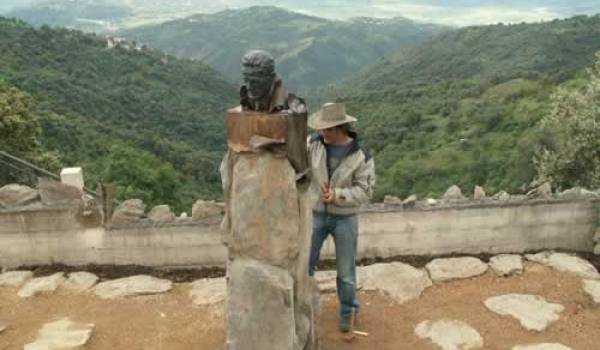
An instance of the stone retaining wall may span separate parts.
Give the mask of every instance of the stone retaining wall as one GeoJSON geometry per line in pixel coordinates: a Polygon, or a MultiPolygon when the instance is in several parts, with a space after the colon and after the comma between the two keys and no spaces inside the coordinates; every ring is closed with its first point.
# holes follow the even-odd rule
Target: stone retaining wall
{"type": "MultiPolygon", "coordinates": [[[[588,252],[594,251],[594,233],[598,225],[598,202],[590,200],[536,200],[513,203],[483,203],[473,202],[442,206],[405,209],[401,207],[375,205],[363,210],[360,215],[359,257],[390,257],[400,255],[441,255],[446,254],[511,253],[552,249],[588,252]]],[[[136,264],[150,266],[225,266],[227,251],[220,241],[219,216],[201,220],[179,219],[167,225],[154,224],[147,220],[128,227],[110,230],[84,222],[78,215],[78,208],[65,206],[36,208],[24,210],[0,210],[0,267],[11,268],[24,265],[62,263],[70,265],[101,264],[136,264]]],[[[333,243],[327,241],[323,253],[324,257],[333,257],[333,243]]]]}

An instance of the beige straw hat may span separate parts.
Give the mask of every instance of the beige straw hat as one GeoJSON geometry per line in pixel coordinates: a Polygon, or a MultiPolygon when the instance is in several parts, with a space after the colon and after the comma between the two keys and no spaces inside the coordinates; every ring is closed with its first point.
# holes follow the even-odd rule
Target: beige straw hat
{"type": "Polygon", "coordinates": [[[310,115],[308,122],[309,127],[316,130],[320,130],[329,128],[343,124],[349,123],[358,121],[357,119],[351,116],[346,114],[345,104],[341,103],[325,103],[320,110],[310,115]]]}

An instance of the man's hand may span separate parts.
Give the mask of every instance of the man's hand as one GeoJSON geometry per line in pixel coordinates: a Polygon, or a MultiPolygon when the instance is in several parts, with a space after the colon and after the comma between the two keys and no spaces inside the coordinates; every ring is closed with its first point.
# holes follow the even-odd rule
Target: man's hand
{"type": "Polygon", "coordinates": [[[330,183],[324,183],[320,185],[321,193],[321,198],[324,203],[333,203],[335,199],[335,187],[333,183],[329,182],[330,183]]]}

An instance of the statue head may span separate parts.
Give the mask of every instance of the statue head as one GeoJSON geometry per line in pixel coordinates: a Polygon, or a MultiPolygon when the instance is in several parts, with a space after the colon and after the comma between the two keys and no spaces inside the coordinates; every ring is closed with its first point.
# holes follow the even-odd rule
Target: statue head
{"type": "Polygon", "coordinates": [[[248,90],[248,97],[253,100],[260,100],[264,98],[269,94],[276,76],[275,71],[275,62],[273,57],[268,52],[261,50],[253,50],[248,52],[242,57],[241,68],[244,83],[248,90]]]}

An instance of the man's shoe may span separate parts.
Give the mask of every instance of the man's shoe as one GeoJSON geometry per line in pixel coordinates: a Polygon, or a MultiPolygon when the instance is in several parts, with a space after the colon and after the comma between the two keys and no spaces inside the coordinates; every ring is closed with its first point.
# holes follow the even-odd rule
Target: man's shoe
{"type": "Polygon", "coordinates": [[[343,333],[347,333],[350,331],[352,319],[352,315],[348,315],[346,316],[341,316],[339,324],[339,330],[343,333]]]}

